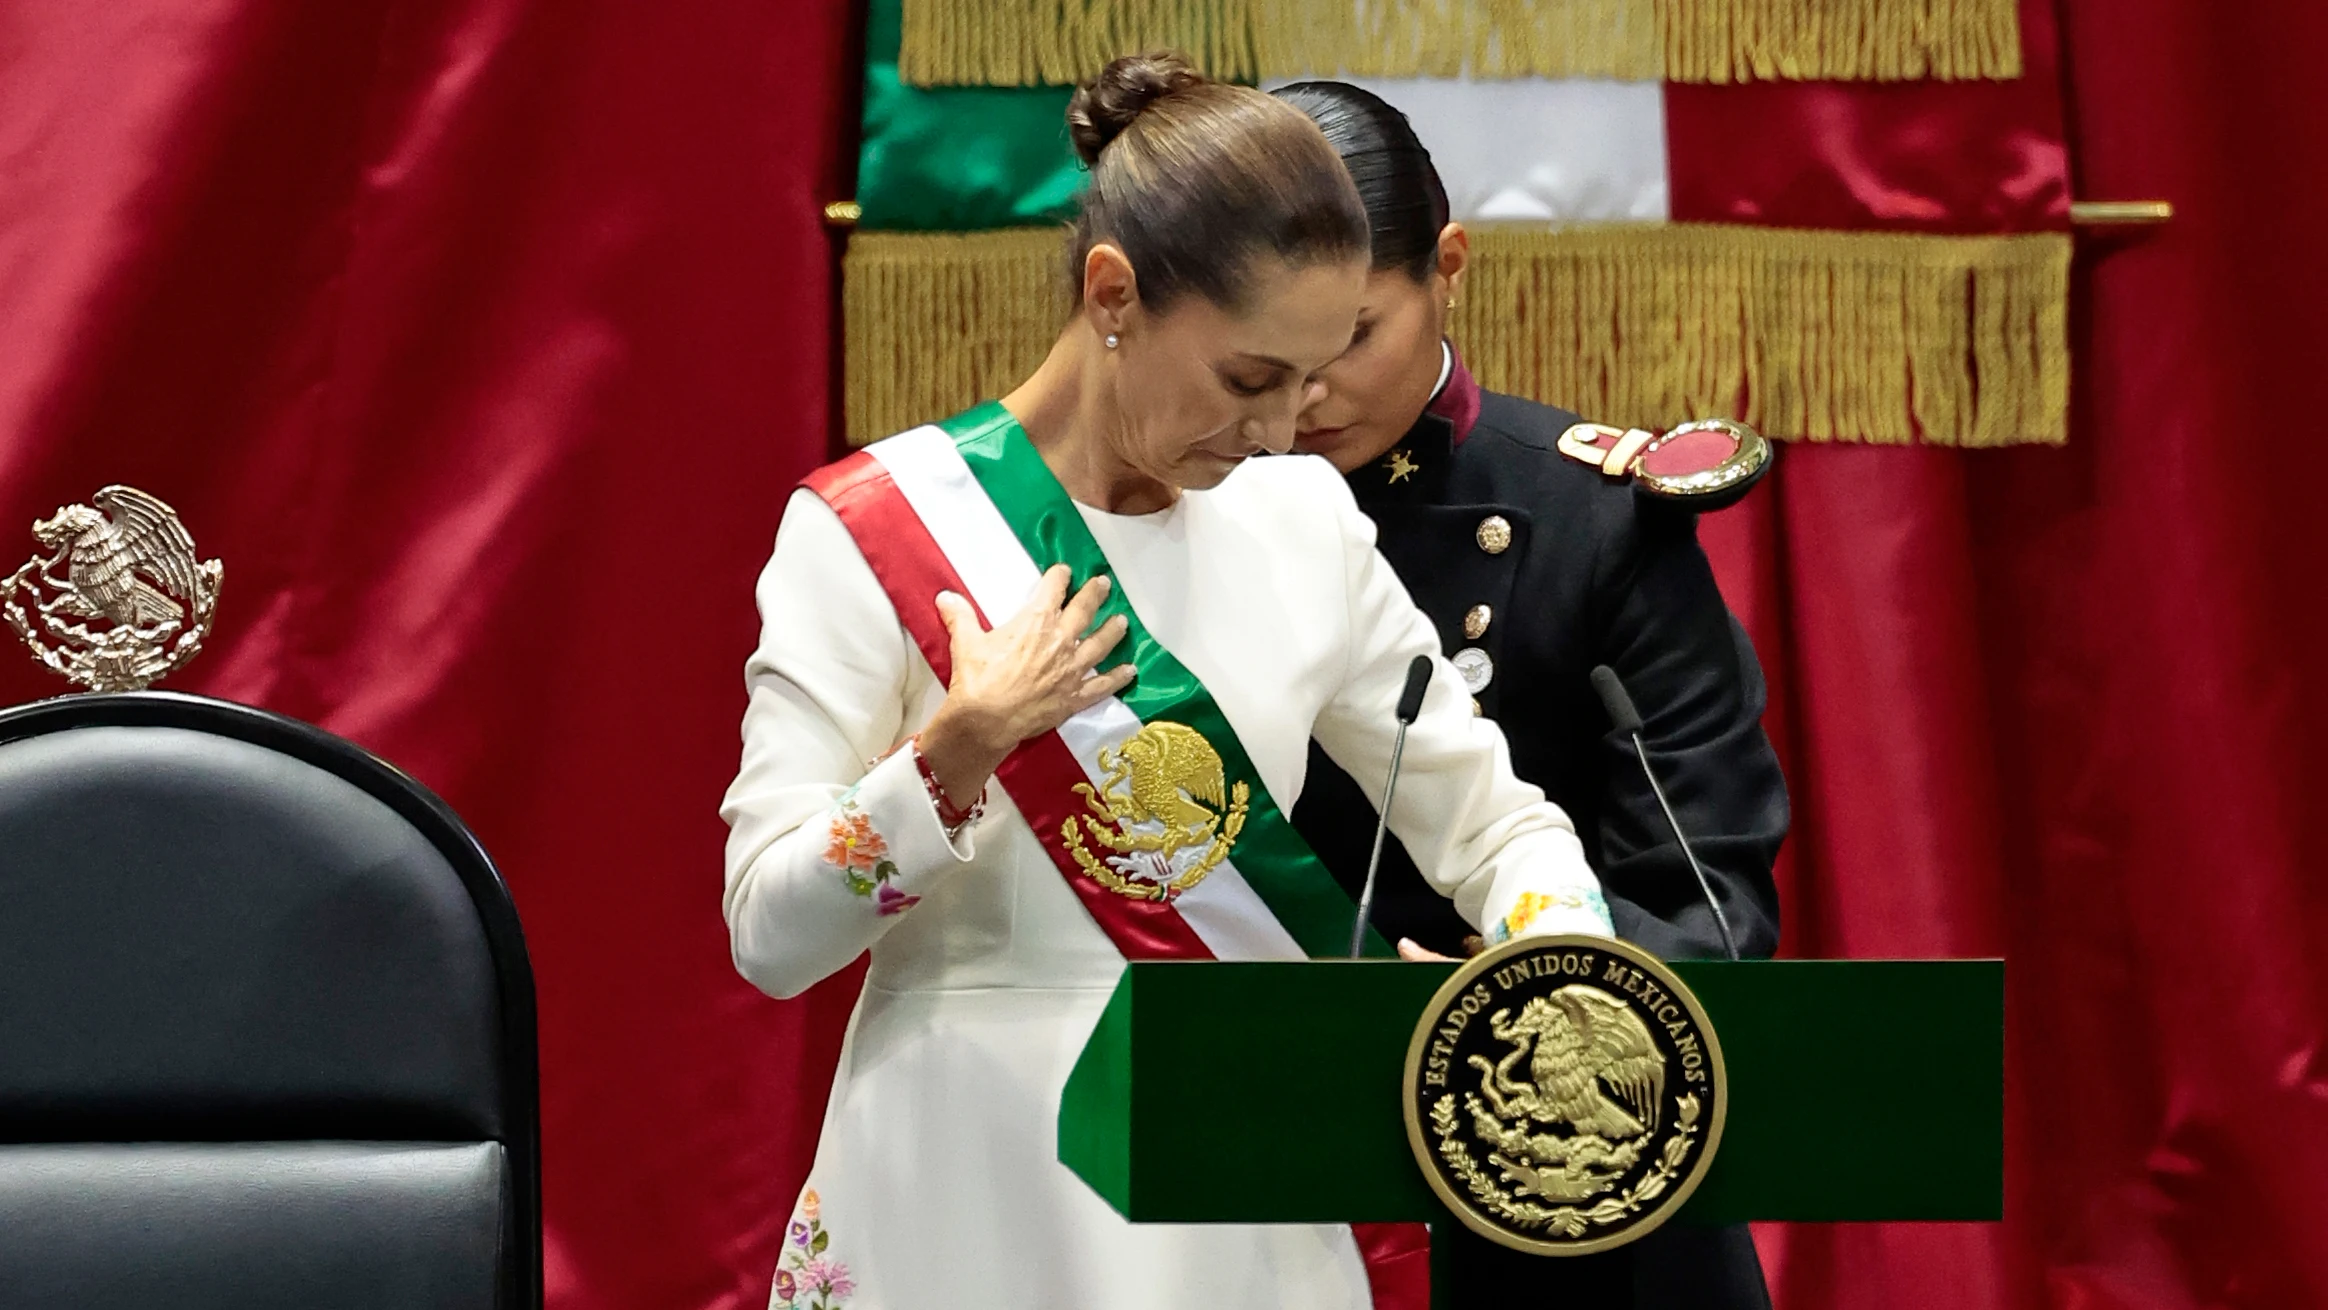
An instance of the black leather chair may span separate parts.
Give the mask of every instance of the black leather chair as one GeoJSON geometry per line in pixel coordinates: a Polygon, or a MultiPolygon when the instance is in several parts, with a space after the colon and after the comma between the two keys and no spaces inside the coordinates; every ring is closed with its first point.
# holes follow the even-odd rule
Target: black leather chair
{"type": "Polygon", "coordinates": [[[0,711],[0,1308],[7,1310],[517,1310],[541,1304],[536,1008],[515,907],[487,855],[450,809],[414,781],[357,747],[308,725],[245,707],[189,696],[154,692],[59,699],[0,711]]]}

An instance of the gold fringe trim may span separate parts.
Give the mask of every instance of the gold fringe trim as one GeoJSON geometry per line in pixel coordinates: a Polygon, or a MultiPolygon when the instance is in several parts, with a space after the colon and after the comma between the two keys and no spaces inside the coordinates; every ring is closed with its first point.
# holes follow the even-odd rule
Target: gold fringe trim
{"type": "Polygon", "coordinates": [[[1982,446],[2066,440],[2068,236],[1955,237],[1761,229],[1726,225],[1625,224],[1566,228],[1487,226],[1475,232],[1475,258],[1452,331],[1483,385],[1534,397],[1603,421],[1657,428],[1694,418],[1728,415],[1782,438],[1982,446]]]}
{"type": "MultiPolygon", "coordinates": [[[[1660,429],[1691,419],[1726,415],[1784,439],[1988,447],[2066,441],[2068,236],[1963,237],[1822,232],[1688,224],[1613,224],[1596,226],[1483,225],[1473,232],[1475,258],[1451,331],[1481,383],[1607,422],[1660,429]]],[[[847,429],[854,445],[951,414],[1014,387],[1038,366],[1066,320],[1060,231],[1017,229],[972,235],[856,232],[844,263],[847,429]]]]}
{"type": "Polygon", "coordinates": [[[1168,48],[1184,51],[1211,76],[1250,83],[1317,76],[1454,78],[1587,77],[1721,83],[1776,80],[1959,80],[2019,78],[2022,68],[2016,0],[902,0],[901,76],[909,85],[1072,85],[1127,51],[1168,48]]]}
{"type": "Polygon", "coordinates": [[[1668,81],[1720,83],[1781,80],[1884,81],[2014,79],[2024,73],[2015,0],[1659,0],[1668,81]]]}
{"type": "Polygon", "coordinates": [[[1065,285],[1066,236],[1064,228],[1037,228],[963,234],[854,232],[844,259],[845,422],[854,446],[957,412],[982,399],[997,397],[1031,375],[1062,331],[1068,309],[1065,285]]]}

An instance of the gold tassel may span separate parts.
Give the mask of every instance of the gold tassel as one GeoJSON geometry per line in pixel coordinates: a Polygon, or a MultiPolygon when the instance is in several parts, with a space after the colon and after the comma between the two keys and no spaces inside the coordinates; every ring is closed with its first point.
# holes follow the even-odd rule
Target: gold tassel
{"type": "MultiPolygon", "coordinates": [[[[2068,236],[1957,237],[1763,229],[1726,225],[1617,224],[1568,227],[1512,224],[1476,227],[1473,265],[1451,331],[1481,383],[1617,424],[1662,428],[1704,416],[1736,417],[1777,438],[1982,447],[2066,440],[2068,236]]],[[[856,232],[845,262],[846,416],[855,445],[944,416],[1012,388],[1036,368],[1066,320],[1062,236],[1056,229],[1019,229],[970,235],[856,232]]]]}
{"type": "Polygon", "coordinates": [[[1183,50],[1211,76],[1245,82],[1324,76],[1453,78],[1589,77],[1722,83],[1776,80],[1961,80],[2017,78],[2022,70],[2016,0],[903,0],[900,74],[909,85],[1068,85],[1087,77],[1118,53],[1161,48],[1183,50]]]}
{"type": "Polygon", "coordinates": [[[844,260],[845,421],[853,445],[960,411],[978,399],[998,396],[1031,374],[1059,335],[1067,314],[1065,230],[1046,228],[959,234],[855,232],[844,260]]]}
{"type": "Polygon", "coordinates": [[[2023,74],[2017,14],[2013,0],[1656,0],[1664,40],[1663,77],[1667,81],[1723,83],[1781,80],[1885,81],[2011,79],[2023,74]]]}
{"type": "Polygon", "coordinates": [[[1712,414],[1736,417],[1773,436],[1795,439],[1984,446],[2065,441],[2068,386],[2066,319],[2068,236],[1957,237],[1766,229],[1726,225],[1611,224],[1599,226],[1482,225],[1474,231],[1475,260],[1451,331],[1483,385],[1537,398],[1606,422],[1657,428],[1712,414]]]}

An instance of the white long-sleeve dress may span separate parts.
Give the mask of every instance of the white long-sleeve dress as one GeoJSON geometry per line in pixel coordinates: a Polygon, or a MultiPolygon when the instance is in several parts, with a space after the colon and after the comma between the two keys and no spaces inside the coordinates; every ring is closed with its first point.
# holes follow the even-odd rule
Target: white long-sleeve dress
{"type": "MultiPolygon", "coordinates": [[[[742,765],[721,810],[729,823],[724,908],[738,970],[770,995],[792,997],[871,950],[870,970],[848,1034],[809,1181],[791,1218],[771,1305],[856,1310],[1286,1310],[1370,1307],[1368,1279],[1347,1226],[1131,1225],[1056,1160],[1060,1089],[1125,963],[1006,794],[991,786],[984,818],[949,841],[909,751],[890,751],[929,720],[945,693],[840,518],[814,493],[795,493],[757,590],[763,636],[748,663],[742,765]]],[[[1396,701],[1412,656],[1438,650],[1434,632],[1373,546],[1373,529],[1327,462],[1299,456],[1251,460],[1215,489],[1187,493],[1163,512],[1124,517],[1077,506],[1146,628],[1210,689],[1279,806],[1291,811],[1312,734],[1355,779],[1380,780],[1389,764],[1396,701]]],[[[1497,923],[1529,891],[1598,894],[1567,816],[1511,773],[1500,731],[1476,715],[1457,674],[1441,661],[1405,750],[1391,826],[1421,868],[1474,923],[1497,923]]],[[[1607,931],[1601,912],[1554,908],[1525,931],[1607,931]]],[[[1205,1111],[1190,1107],[1187,1132],[1201,1139],[1205,1111]]]]}

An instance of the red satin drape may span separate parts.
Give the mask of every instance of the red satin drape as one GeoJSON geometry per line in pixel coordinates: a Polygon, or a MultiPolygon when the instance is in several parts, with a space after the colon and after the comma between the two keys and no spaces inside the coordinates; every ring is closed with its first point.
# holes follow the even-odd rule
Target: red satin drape
{"type": "MultiPolygon", "coordinates": [[[[512,883],[540,983],[550,1304],[565,1310],[764,1307],[775,1242],[812,1142],[838,1031],[833,1009],[773,1004],[734,975],[720,918],[720,795],[736,763],[742,660],[756,631],[749,596],[789,487],[827,452],[834,263],[819,206],[847,190],[860,66],[850,5],[789,0],[142,0],[0,1],[0,561],[32,554],[31,518],[120,480],[171,500],[226,571],[216,644],[170,685],[273,707],[353,737],[436,787],[474,825],[512,883]]],[[[27,659],[0,649],[0,702],[57,692],[27,659]]]]}
{"type": "MultiPolygon", "coordinates": [[[[2003,953],[2008,959],[2008,1222],[1760,1230],[1781,1307],[2175,1309],[2328,1306],[2328,1002],[2314,958],[2323,942],[2322,839],[2305,814],[2322,772],[2320,517],[2303,454],[2319,356],[2328,343],[2328,259],[2307,208],[2328,162],[2328,115],[2306,91],[2328,24],[2311,4],[2192,5],[2171,0],[2025,2],[2032,79],[2049,77],[2058,17],[2073,179],[2081,196],[2171,199],[2179,215],[2156,232],[2080,236],[2073,332],[2077,385],[2070,447],[1982,452],[1795,445],[1767,490],[1704,526],[1707,546],[1773,677],[1771,718],[1798,804],[1783,880],[1790,955],[1867,957],[2003,953]]],[[[1978,232],[2058,227],[2065,200],[2038,132],[1967,154],[1979,189],[1930,171],[1908,192],[1853,183],[1855,151],[1936,159],[1981,87],[1767,87],[1724,118],[1718,88],[1671,88],[1677,217],[1978,232]],[[1748,120],[1792,124],[1761,151],[1736,136],[1748,120]],[[1685,151],[1735,168],[1685,171],[1685,151]]],[[[2022,87],[1997,106],[2045,126],[2040,87],[2022,87]]]]}
{"type": "MultiPolygon", "coordinates": [[[[764,0],[645,6],[610,0],[5,0],[0,3],[0,562],[31,552],[22,524],[115,479],[170,498],[228,570],[218,643],[176,685],[267,705],[354,736],[439,788],[479,829],[514,884],[541,982],[552,1305],[564,1310],[761,1306],[778,1224],[806,1163],[851,980],[779,1006],[733,978],[718,917],[718,795],[733,765],[751,574],[764,556],[784,490],[826,449],[833,267],[817,204],[845,192],[857,67],[846,5],[764,0]]],[[[2307,203],[2328,173],[2328,123],[2308,80],[2328,22],[2308,1],[2064,0],[2070,156],[2081,195],[2174,199],[2175,223],[2128,239],[2081,238],[2072,445],[1990,452],[1793,446],[1771,486],[1705,528],[1726,588],[1760,643],[1800,813],[1786,877],[1792,952],[1865,956],[2004,952],[2011,959],[2008,1223],[1766,1231],[1783,1306],[2148,1309],[2328,1306],[2328,1087],[2321,826],[2308,820],[2327,722],[2309,395],[2328,336],[2328,251],[2307,203]]],[[[2060,189],[2033,183],[1971,231],[2055,221],[2060,189]]],[[[1741,160],[1805,203],[1833,203],[1776,153],[1741,160]]],[[[0,702],[49,692],[29,663],[0,657],[0,702]]]]}

